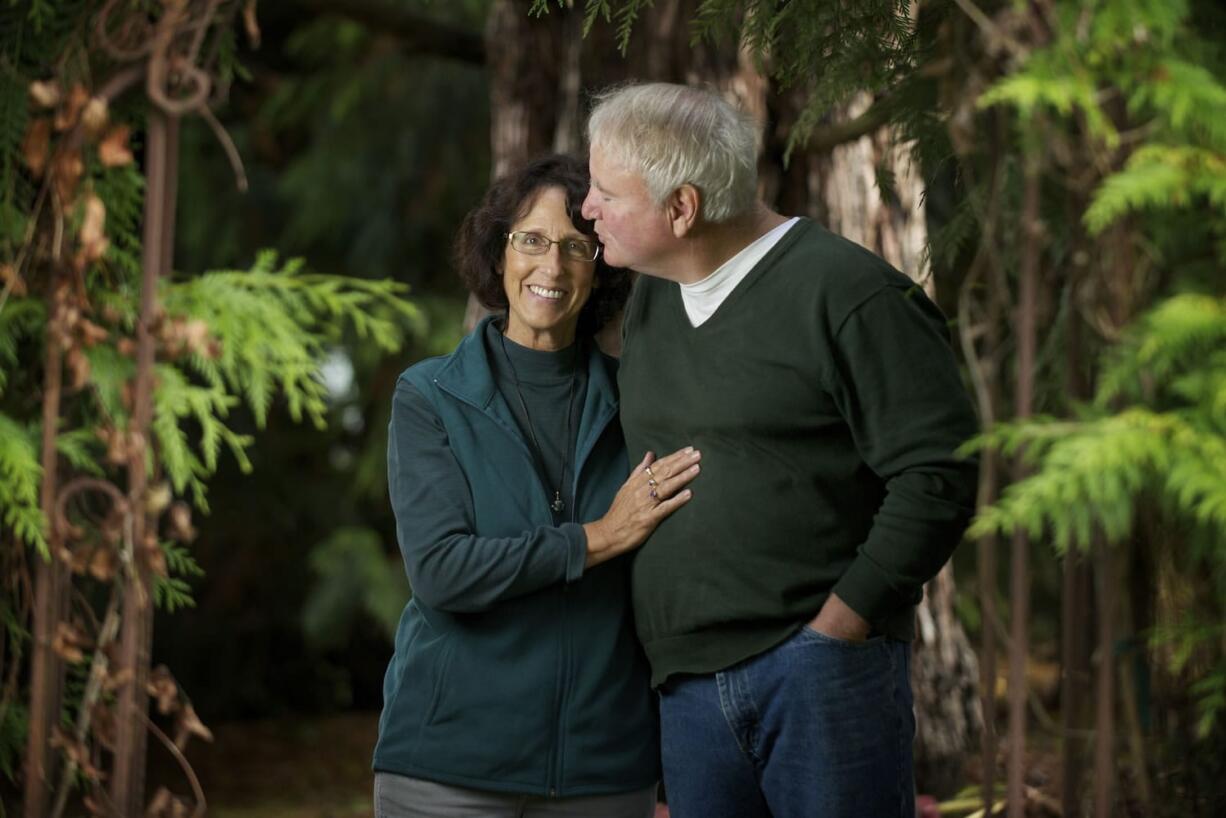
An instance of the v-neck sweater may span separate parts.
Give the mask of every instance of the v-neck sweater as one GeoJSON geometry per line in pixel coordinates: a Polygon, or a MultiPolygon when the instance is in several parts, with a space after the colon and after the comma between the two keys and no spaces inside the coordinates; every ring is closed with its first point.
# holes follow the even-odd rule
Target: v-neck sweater
{"type": "Polygon", "coordinates": [[[676,283],[639,276],[625,314],[623,355],[619,373],[623,427],[630,452],[670,452],[689,444],[703,452],[703,472],[692,485],[693,499],[663,522],[635,556],[632,586],[637,629],[658,686],[676,673],[712,673],[770,648],[814,616],[832,591],[869,622],[878,635],[910,641],[923,584],[946,562],[973,512],[978,465],[954,453],[977,430],[976,418],[958,371],[943,315],[911,280],[868,251],[802,218],[701,325],[690,326],[676,283]]]}

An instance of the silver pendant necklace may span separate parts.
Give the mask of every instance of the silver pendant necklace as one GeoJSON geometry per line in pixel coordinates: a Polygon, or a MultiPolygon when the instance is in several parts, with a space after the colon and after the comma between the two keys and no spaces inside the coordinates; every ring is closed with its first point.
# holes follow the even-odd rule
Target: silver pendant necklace
{"type": "MultiPolygon", "coordinates": [[[[575,340],[570,387],[567,401],[565,435],[561,449],[559,486],[555,489],[550,507],[554,513],[562,513],[566,507],[561,495],[562,487],[565,486],[573,409],[573,400],[576,386],[577,374],[578,341],[575,340]]],[[[543,453],[538,441],[526,402],[523,396],[515,367],[506,348],[505,333],[500,332],[499,336],[503,354],[511,374],[513,383],[520,406],[527,424],[532,446],[532,453],[544,480],[548,479],[543,453]]]]}

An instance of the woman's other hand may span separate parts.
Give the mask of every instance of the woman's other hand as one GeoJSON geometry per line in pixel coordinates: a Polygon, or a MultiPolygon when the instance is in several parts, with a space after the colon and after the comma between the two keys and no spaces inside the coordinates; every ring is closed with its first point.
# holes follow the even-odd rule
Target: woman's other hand
{"type": "Polygon", "coordinates": [[[640,546],[662,520],[688,501],[693,494],[685,486],[699,474],[701,453],[691,447],[687,447],[658,460],[650,451],[633,470],[617,494],[608,512],[600,519],[583,525],[587,538],[587,559],[584,567],[589,568],[640,546]]]}

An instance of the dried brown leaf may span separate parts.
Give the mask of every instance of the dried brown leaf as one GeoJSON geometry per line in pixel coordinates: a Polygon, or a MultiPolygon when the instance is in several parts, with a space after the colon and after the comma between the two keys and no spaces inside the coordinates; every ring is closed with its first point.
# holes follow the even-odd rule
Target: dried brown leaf
{"type": "Polygon", "coordinates": [[[53,80],[38,80],[31,82],[28,90],[30,98],[40,108],[52,108],[56,106],[62,97],[62,91],[57,83],[53,80]]]}
{"type": "Polygon", "coordinates": [[[27,294],[27,287],[23,277],[18,274],[14,265],[6,263],[0,265],[0,289],[8,289],[13,296],[22,297],[27,294]]]}
{"type": "Polygon", "coordinates": [[[255,49],[260,46],[261,38],[261,34],[256,14],[257,0],[248,0],[244,6],[242,14],[245,31],[251,48],[255,49]]]}
{"type": "Polygon", "coordinates": [[[107,446],[106,460],[113,465],[124,465],[129,459],[129,452],[126,435],[118,429],[110,428],[105,439],[107,446]]]}
{"type": "Polygon", "coordinates": [[[167,482],[163,481],[149,486],[146,494],[145,505],[147,512],[153,515],[159,515],[172,504],[173,496],[171,485],[167,482]]]}
{"type": "Polygon", "coordinates": [[[76,328],[85,346],[92,347],[105,340],[109,337],[108,331],[104,328],[87,319],[82,319],[78,324],[76,328]]]}
{"type": "Polygon", "coordinates": [[[114,750],[117,725],[113,707],[109,702],[100,699],[96,701],[91,709],[91,731],[95,739],[104,747],[110,750],[114,750]]]}
{"type": "MultiPolygon", "coordinates": [[[[71,549],[64,547],[60,550],[60,558],[74,574],[83,575],[87,571],[92,552],[90,546],[79,546],[71,549]]],[[[77,527],[73,527],[75,536],[69,535],[70,539],[79,539],[84,533],[77,527]]]]}
{"type": "Polygon", "coordinates": [[[148,694],[156,699],[158,712],[167,715],[179,708],[179,699],[178,686],[166,665],[159,665],[150,671],[146,685],[148,694]]]}
{"type": "Polygon", "coordinates": [[[195,539],[197,532],[192,525],[192,515],[190,506],[181,500],[171,506],[168,513],[169,533],[171,537],[180,542],[187,543],[195,539]]]}
{"type": "Polygon", "coordinates": [[[206,356],[209,348],[209,328],[207,323],[200,319],[193,319],[186,322],[183,328],[183,337],[187,347],[191,351],[202,356],[206,356]]]}
{"type": "Polygon", "coordinates": [[[34,177],[41,177],[46,168],[50,153],[50,143],[51,121],[43,116],[30,120],[22,144],[22,158],[34,177]]]}
{"type": "Polygon", "coordinates": [[[65,756],[76,764],[80,773],[95,783],[101,781],[103,775],[91,762],[89,750],[85,745],[59,727],[52,727],[52,734],[49,742],[51,747],[61,749],[65,756]]]}
{"type": "Polygon", "coordinates": [[[168,566],[166,561],[165,554],[159,545],[156,542],[144,544],[140,549],[140,555],[148,569],[153,573],[164,578],[168,576],[168,566]]]}
{"type": "Polygon", "coordinates": [[[69,663],[74,664],[84,661],[85,657],[83,649],[90,647],[90,640],[73,624],[66,622],[58,622],[52,645],[53,651],[69,663]]]}
{"type": "Polygon", "coordinates": [[[114,578],[118,564],[118,558],[113,548],[104,545],[94,548],[89,560],[88,573],[96,579],[102,582],[109,582],[114,578]]]}
{"type": "Polygon", "coordinates": [[[189,737],[194,735],[207,742],[213,742],[213,733],[200,721],[191,703],[186,703],[180,712],[176,721],[176,731],[175,744],[181,750],[185,749],[189,737]]]}
{"type": "Polygon", "coordinates": [[[114,547],[118,545],[123,535],[125,520],[125,515],[122,508],[112,508],[99,524],[99,534],[107,545],[114,547]]]}
{"type": "Polygon", "coordinates": [[[101,164],[106,167],[115,167],[126,166],[134,161],[133,155],[128,146],[130,127],[122,124],[112,128],[101,141],[98,147],[98,153],[101,164]]]}
{"type": "Polygon", "coordinates": [[[165,787],[160,787],[148,804],[145,814],[145,818],[187,818],[192,811],[187,803],[182,799],[174,795],[165,787]]]}
{"type": "Polygon", "coordinates": [[[82,804],[91,816],[95,816],[109,818],[113,813],[105,803],[96,798],[91,794],[87,794],[82,797],[82,804]]]}
{"type": "Polygon", "coordinates": [[[84,165],[78,150],[59,154],[52,163],[51,170],[52,178],[56,192],[64,210],[67,211],[72,205],[78,183],[84,171],[84,165]]]}
{"type": "Polygon", "coordinates": [[[78,390],[85,386],[90,380],[91,366],[88,358],[79,346],[68,349],[63,362],[70,375],[70,385],[73,390],[78,390]]]}
{"type": "Polygon", "coordinates": [[[88,100],[81,113],[81,122],[86,131],[91,137],[95,137],[103,132],[109,120],[108,103],[104,97],[94,96],[88,100]]]}
{"type": "Polygon", "coordinates": [[[127,668],[118,669],[113,673],[109,673],[104,683],[104,687],[108,692],[114,691],[131,683],[135,675],[133,669],[129,667],[127,668]]]}
{"type": "Polygon", "coordinates": [[[78,236],[80,242],[87,257],[90,261],[97,260],[105,250],[106,236],[105,231],[106,213],[106,206],[96,194],[90,193],[84,199],[84,214],[78,236]]]}
{"type": "Polygon", "coordinates": [[[56,131],[64,131],[76,124],[83,109],[90,99],[90,95],[83,85],[77,83],[69,91],[55,117],[54,126],[56,131]]]}

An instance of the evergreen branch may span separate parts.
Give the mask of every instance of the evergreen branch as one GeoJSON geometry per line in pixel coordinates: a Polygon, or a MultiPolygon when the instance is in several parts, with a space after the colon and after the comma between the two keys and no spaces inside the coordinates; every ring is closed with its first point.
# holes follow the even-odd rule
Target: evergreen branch
{"type": "Polygon", "coordinates": [[[174,489],[179,494],[190,488],[197,506],[208,511],[203,480],[216,470],[221,446],[226,445],[244,473],[250,473],[252,466],[245,452],[252,442],[252,437],[235,433],[224,424],[223,420],[239,399],[217,387],[192,385],[181,371],[170,365],[157,366],[158,387],[155,391],[152,429],[159,445],[159,456],[174,489]],[[193,449],[182,421],[192,420],[199,428],[197,448],[193,449]]]}
{"type": "Polygon", "coordinates": [[[1133,74],[1120,78],[1122,87],[1134,86],[1129,97],[1129,111],[1138,116],[1156,115],[1173,135],[1182,135],[1194,144],[1221,153],[1226,152],[1226,86],[1204,67],[1177,58],[1167,57],[1153,66],[1142,81],[1138,82],[1133,74]]]}
{"type": "Polygon", "coordinates": [[[1226,155],[1193,146],[1152,144],[1140,148],[1130,156],[1124,168],[1106,179],[1094,192],[1091,204],[1084,214],[1083,220],[1089,232],[1097,234],[1127,214],[1148,209],[1170,209],[1187,207],[1195,198],[1203,196],[1221,214],[1226,214],[1226,155]]]}
{"type": "Polygon", "coordinates": [[[8,369],[17,367],[20,363],[17,356],[19,340],[37,337],[45,322],[46,310],[43,302],[36,298],[9,299],[0,312],[0,394],[3,394],[8,381],[8,369]]]}
{"type": "Polygon", "coordinates": [[[1222,382],[1226,344],[1226,299],[1196,294],[1182,294],[1163,301],[1141,318],[1109,355],[1101,379],[1096,403],[1102,410],[1121,400],[1140,402],[1146,400],[1159,406],[1169,405],[1171,387],[1181,384],[1182,405],[1201,405],[1212,416],[1221,416],[1223,412],[1222,382]],[[1202,379],[1187,381],[1186,375],[1193,372],[1203,372],[1202,379]]]}
{"type": "Polygon", "coordinates": [[[276,253],[263,252],[249,271],[219,271],[164,286],[163,300],[169,313],[203,321],[221,346],[214,362],[198,355],[187,360],[205,379],[244,397],[262,428],[276,390],[284,394],[292,418],[298,422],[305,413],[320,429],[325,425],[326,391],[318,373],[328,342],[339,342],[346,327],[388,353],[400,348],[405,329],[420,330],[423,316],[415,305],[401,297],[406,287],[398,282],[304,273],[300,262],[291,260],[278,269],[276,253]]]}
{"type": "Polygon", "coordinates": [[[195,601],[188,579],[203,576],[204,572],[187,547],[172,541],[160,541],[159,545],[165,559],[168,573],[166,577],[153,575],[153,593],[155,604],[169,613],[185,607],[195,607],[195,601]]]}
{"type": "Polygon", "coordinates": [[[1038,469],[1034,474],[1006,488],[999,502],[981,511],[970,529],[971,537],[981,537],[995,533],[1007,535],[1021,529],[1037,539],[1050,530],[1057,550],[1089,549],[1094,528],[1100,528],[1110,542],[1122,542],[1132,531],[1134,510],[1142,496],[1151,493],[1164,499],[1175,514],[1226,531],[1226,449],[1220,437],[1203,432],[1179,413],[1158,413],[1136,408],[1118,414],[1080,423],[1058,424],[1055,436],[1043,421],[1009,424],[1023,447],[1032,440],[1044,442],[1047,448],[1035,457],[1038,469]]]}
{"type": "Polygon", "coordinates": [[[91,427],[81,427],[68,431],[60,431],[56,436],[57,451],[76,471],[96,477],[104,477],[104,471],[100,463],[104,455],[98,436],[91,427]]]}
{"type": "Polygon", "coordinates": [[[43,472],[35,442],[27,430],[6,415],[0,413],[0,523],[11,530],[19,540],[36,548],[44,558],[50,558],[46,540],[47,524],[39,504],[40,488],[43,472]]]}

